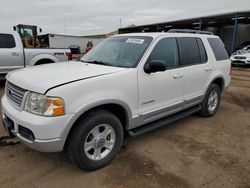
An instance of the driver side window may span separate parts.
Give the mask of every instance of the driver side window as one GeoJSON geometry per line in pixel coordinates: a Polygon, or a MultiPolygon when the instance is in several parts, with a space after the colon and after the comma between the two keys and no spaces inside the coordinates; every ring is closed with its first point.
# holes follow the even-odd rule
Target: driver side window
{"type": "Polygon", "coordinates": [[[152,52],[151,51],[150,60],[152,61],[157,60],[164,61],[166,65],[167,69],[171,69],[176,68],[179,66],[179,56],[177,43],[175,38],[163,38],[165,39],[161,39],[154,48],[152,52]]]}

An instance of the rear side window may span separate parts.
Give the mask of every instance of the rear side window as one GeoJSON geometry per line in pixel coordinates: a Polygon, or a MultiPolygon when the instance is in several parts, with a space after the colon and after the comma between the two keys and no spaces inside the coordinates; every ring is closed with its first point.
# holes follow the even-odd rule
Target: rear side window
{"type": "Polygon", "coordinates": [[[178,38],[178,44],[180,48],[181,54],[181,60],[180,64],[181,66],[185,66],[199,64],[206,62],[206,54],[205,49],[203,45],[201,40],[197,38],[188,37],[184,37],[182,38],[178,38]],[[201,54],[200,52],[201,50],[201,54]]]}
{"type": "Polygon", "coordinates": [[[207,61],[207,54],[203,43],[201,39],[199,38],[196,39],[197,41],[200,53],[200,57],[201,63],[206,63],[207,61]]]}
{"type": "Polygon", "coordinates": [[[0,34],[0,48],[12,48],[16,47],[15,41],[13,35],[9,34],[0,34]]]}
{"type": "Polygon", "coordinates": [[[224,44],[219,38],[208,38],[208,41],[212,49],[216,59],[218,61],[229,59],[229,57],[224,44]]]}
{"type": "Polygon", "coordinates": [[[179,66],[179,55],[177,43],[175,38],[164,38],[159,41],[153,50],[150,56],[150,60],[160,60],[165,62],[167,69],[171,69],[175,68],[179,66]]]}

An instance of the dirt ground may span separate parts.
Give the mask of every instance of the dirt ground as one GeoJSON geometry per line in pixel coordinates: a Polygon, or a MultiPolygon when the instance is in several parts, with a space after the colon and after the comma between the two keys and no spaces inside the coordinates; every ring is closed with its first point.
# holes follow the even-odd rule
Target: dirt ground
{"type": "MultiPolygon", "coordinates": [[[[33,151],[22,144],[18,144],[13,146],[0,146],[0,188],[11,187],[51,187],[56,188],[81,187],[98,188],[96,187],[117,188],[122,187],[127,188],[134,187],[138,188],[157,187],[208,187],[245,188],[250,187],[250,68],[246,69],[242,68],[234,68],[231,85],[227,91],[223,96],[220,109],[216,116],[207,119],[194,115],[165,127],[133,139],[127,139],[126,144],[116,159],[108,166],[96,172],[82,172],[76,167],[69,163],[63,154],[46,154],[33,151]]],[[[5,135],[1,124],[0,125],[0,135],[5,135]]],[[[4,87],[1,87],[1,94],[2,96],[4,87]]]]}

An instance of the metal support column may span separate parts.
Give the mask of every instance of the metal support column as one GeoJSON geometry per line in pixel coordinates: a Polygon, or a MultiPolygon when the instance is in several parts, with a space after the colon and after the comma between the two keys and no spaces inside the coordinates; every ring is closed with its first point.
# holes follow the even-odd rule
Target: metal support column
{"type": "Polygon", "coordinates": [[[157,23],[156,27],[156,31],[159,32],[159,27],[157,23]]]}
{"type": "Polygon", "coordinates": [[[199,24],[199,31],[203,30],[202,29],[202,19],[200,19],[199,24]]]}
{"type": "Polygon", "coordinates": [[[237,38],[238,24],[238,15],[236,15],[234,21],[234,22],[233,37],[231,49],[231,54],[230,55],[234,52],[236,44],[237,38]]]}

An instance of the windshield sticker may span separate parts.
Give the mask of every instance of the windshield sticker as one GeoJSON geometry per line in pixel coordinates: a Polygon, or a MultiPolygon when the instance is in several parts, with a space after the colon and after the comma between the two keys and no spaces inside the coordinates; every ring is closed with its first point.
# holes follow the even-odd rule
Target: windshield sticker
{"type": "Polygon", "coordinates": [[[126,43],[140,44],[143,44],[145,40],[144,39],[140,39],[128,38],[126,41],[126,43]]]}

